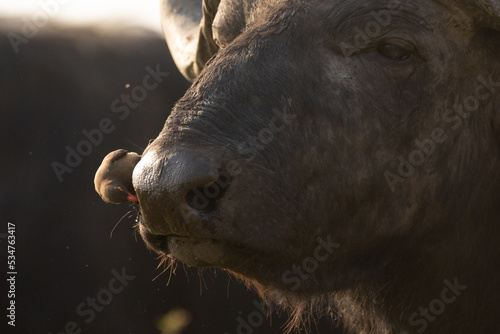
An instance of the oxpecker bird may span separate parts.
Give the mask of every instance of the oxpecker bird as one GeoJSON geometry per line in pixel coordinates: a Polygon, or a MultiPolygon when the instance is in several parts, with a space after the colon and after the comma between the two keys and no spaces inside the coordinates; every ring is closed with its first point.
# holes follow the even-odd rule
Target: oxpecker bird
{"type": "Polygon", "coordinates": [[[96,191],[105,202],[111,204],[118,204],[129,201],[136,202],[138,199],[135,194],[132,184],[132,173],[134,168],[141,158],[141,156],[134,152],[129,152],[123,149],[119,149],[108,154],[103,160],[95,175],[94,181],[96,191]]]}

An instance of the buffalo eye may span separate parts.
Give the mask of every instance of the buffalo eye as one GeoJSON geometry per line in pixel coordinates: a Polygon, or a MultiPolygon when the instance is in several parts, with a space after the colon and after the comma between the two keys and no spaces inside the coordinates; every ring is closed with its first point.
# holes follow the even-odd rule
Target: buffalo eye
{"type": "Polygon", "coordinates": [[[384,44],[380,46],[379,46],[377,50],[379,53],[393,61],[404,61],[410,58],[412,54],[412,51],[410,51],[402,47],[392,44],[384,44]]]}

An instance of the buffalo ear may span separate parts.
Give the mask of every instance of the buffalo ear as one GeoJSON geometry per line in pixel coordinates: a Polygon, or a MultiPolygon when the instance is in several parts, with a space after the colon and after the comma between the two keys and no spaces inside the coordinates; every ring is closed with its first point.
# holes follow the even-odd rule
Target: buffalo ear
{"type": "Polygon", "coordinates": [[[161,0],[161,19],[163,32],[173,59],[180,72],[191,82],[201,71],[206,63],[218,50],[218,46],[214,41],[212,35],[212,23],[216,13],[220,0],[161,0]]]}

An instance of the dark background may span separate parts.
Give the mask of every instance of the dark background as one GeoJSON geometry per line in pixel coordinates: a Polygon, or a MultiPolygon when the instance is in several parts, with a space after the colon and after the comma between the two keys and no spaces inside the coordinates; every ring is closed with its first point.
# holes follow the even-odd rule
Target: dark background
{"type": "MultiPolygon", "coordinates": [[[[159,133],[175,101],[182,96],[189,83],[176,71],[162,36],[136,28],[124,27],[104,31],[60,26],[45,26],[16,53],[7,36],[13,32],[22,36],[22,21],[3,19],[0,45],[0,136],[4,145],[0,159],[1,201],[0,259],[3,272],[7,273],[7,222],[15,223],[16,229],[16,328],[6,326],[7,286],[4,279],[2,285],[2,333],[160,333],[157,322],[167,313],[178,308],[185,309],[192,322],[182,333],[246,333],[282,333],[287,316],[274,314],[261,325],[238,330],[238,317],[259,322],[258,309],[253,302],[260,299],[222,271],[205,270],[200,277],[197,269],[178,266],[168,285],[169,271],[154,279],[162,270],[156,255],[148,251],[133,228],[136,215],[134,207],[129,205],[106,205],[94,191],[93,176],[104,156],[111,151],[120,148],[141,153],[150,139],[159,133]],[[154,69],[157,64],[170,75],[154,90],[147,93],[147,98],[122,121],[111,109],[110,104],[123,93],[129,94],[134,86],[141,85],[148,65],[154,69]],[[116,128],[102,139],[71,173],[64,173],[61,183],[51,165],[55,161],[65,165],[68,144],[73,150],[85,138],[81,131],[96,129],[103,118],[110,118],[116,128]],[[111,294],[112,298],[92,320],[76,313],[77,306],[98,295],[105,296],[114,270],[134,277],[120,293],[111,294]],[[113,226],[125,215],[123,219],[110,236],[113,226]],[[65,331],[65,326],[78,326],[73,330],[65,331]]],[[[326,320],[311,332],[335,333],[326,320]]]]}

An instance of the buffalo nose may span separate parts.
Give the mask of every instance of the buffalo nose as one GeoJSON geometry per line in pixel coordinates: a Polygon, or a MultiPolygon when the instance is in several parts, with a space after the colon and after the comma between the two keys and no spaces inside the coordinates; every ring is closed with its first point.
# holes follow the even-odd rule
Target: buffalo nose
{"type": "Polygon", "coordinates": [[[182,235],[186,233],[186,210],[190,211],[190,216],[206,214],[216,210],[216,202],[219,196],[223,196],[221,191],[215,193],[212,189],[221,176],[218,170],[211,161],[206,158],[190,152],[177,152],[164,157],[159,156],[153,150],[145,154],[134,170],[133,175],[133,183],[141,208],[143,223],[150,233],[158,235],[178,234],[182,235]]]}

